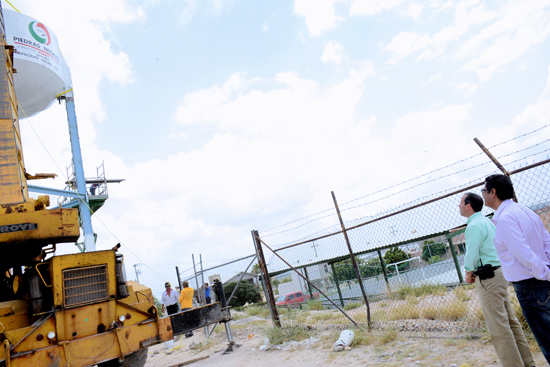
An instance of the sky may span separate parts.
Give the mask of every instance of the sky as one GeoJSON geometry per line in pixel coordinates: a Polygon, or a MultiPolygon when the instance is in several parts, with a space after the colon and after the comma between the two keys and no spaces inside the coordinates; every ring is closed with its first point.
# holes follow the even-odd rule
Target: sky
{"type": "MultiPolygon", "coordinates": [[[[489,161],[472,139],[476,137],[489,147],[540,128],[538,132],[494,148],[504,163],[545,157],[549,148],[550,84],[550,1],[338,0],[251,1],[227,0],[100,0],[90,3],[56,0],[45,2],[12,0],[15,9],[44,23],[54,32],[71,71],[86,178],[96,176],[96,168],[104,161],[107,178],[126,180],[109,186],[109,200],[92,218],[98,249],[108,249],[121,241],[129,279],[135,279],[133,264],[142,264],[140,280],[159,295],[166,280],[176,283],[175,265],[182,271],[192,268],[191,254],[202,255],[205,268],[254,253],[250,231],[269,229],[333,208],[331,190],[342,204],[359,207],[342,213],[346,222],[482,177],[496,169],[488,164],[474,171],[466,168],[489,161]],[[370,194],[421,175],[430,184],[380,204],[367,205],[370,194]],[[541,145],[521,153],[510,154],[537,144],[541,145]],[[447,166],[475,155],[460,165],[447,166]]],[[[62,189],[71,157],[65,107],[56,103],[44,112],[20,121],[27,172],[57,172],[59,179],[32,183],[62,189]]],[[[338,223],[333,211],[327,217],[268,238],[271,245],[287,243],[338,223]]],[[[59,244],[58,253],[77,252],[72,244],[59,244]]],[[[409,181],[394,191],[414,184],[409,181]]],[[[5,1],[2,8],[13,9],[5,1]]]]}

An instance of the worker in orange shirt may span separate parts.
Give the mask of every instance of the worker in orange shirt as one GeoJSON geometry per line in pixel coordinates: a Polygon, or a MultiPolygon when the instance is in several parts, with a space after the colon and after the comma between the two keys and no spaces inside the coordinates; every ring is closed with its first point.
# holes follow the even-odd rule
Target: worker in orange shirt
{"type": "MultiPolygon", "coordinates": [[[[193,305],[194,289],[190,287],[188,281],[183,281],[182,284],[182,289],[179,297],[179,301],[181,309],[181,311],[185,311],[191,309],[192,309],[193,305]]],[[[190,332],[185,334],[186,338],[193,336],[193,332],[192,331],[190,332]]]]}

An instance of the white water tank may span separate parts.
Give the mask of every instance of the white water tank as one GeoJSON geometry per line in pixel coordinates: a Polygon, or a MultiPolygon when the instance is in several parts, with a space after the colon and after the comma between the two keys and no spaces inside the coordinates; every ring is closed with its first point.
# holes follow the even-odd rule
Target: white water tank
{"type": "Polygon", "coordinates": [[[57,95],[71,88],[70,74],[69,69],[59,49],[57,38],[51,29],[41,22],[35,19],[20,13],[4,9],[4,19],[7,43],[14,46],[14,67],[17,72],[14,76],[15,91],[20,105],[19,112],[20,119],[32,116],[48,108],[56,99],[57,95]]]}

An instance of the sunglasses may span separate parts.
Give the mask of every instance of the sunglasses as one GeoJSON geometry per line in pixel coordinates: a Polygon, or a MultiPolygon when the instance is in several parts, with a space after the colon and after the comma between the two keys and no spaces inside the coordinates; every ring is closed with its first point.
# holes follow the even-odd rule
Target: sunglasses
{"type": "Polygon", "coordinates": [[[486,188],[482,188],[481,191],[482,193],[486,193],[490,191],[486,188]]]}

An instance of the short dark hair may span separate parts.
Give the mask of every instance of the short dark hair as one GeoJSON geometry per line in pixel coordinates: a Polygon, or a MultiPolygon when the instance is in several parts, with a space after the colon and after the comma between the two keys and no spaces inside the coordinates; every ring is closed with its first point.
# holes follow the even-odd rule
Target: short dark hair
{"type": "Polygon", "coordinates": [[[187,281],[183,281],[182,284],[183,287],[188,287],[189,286],[189,282],[187,281]]]}
{"type": "Polygon", "coordinates": [[[514,188],[511,180],[508,176],[501,174],[495,174],[488,176],[485,180],[485,187],[489,193],[494,188],[496,192],[496,196],[502,201],[514,198],[515,194],[514,193],[514,188]]]}
{"type": "Polygon", "coordinates": [[[479,212],[482,210],[483,206],[484,203],[482,198],[478,195],[474,193],[468,192],[467,194],[466,192],[464,199],[464,203],[465,205],[470,204],[474,212],[479,212]]]}

